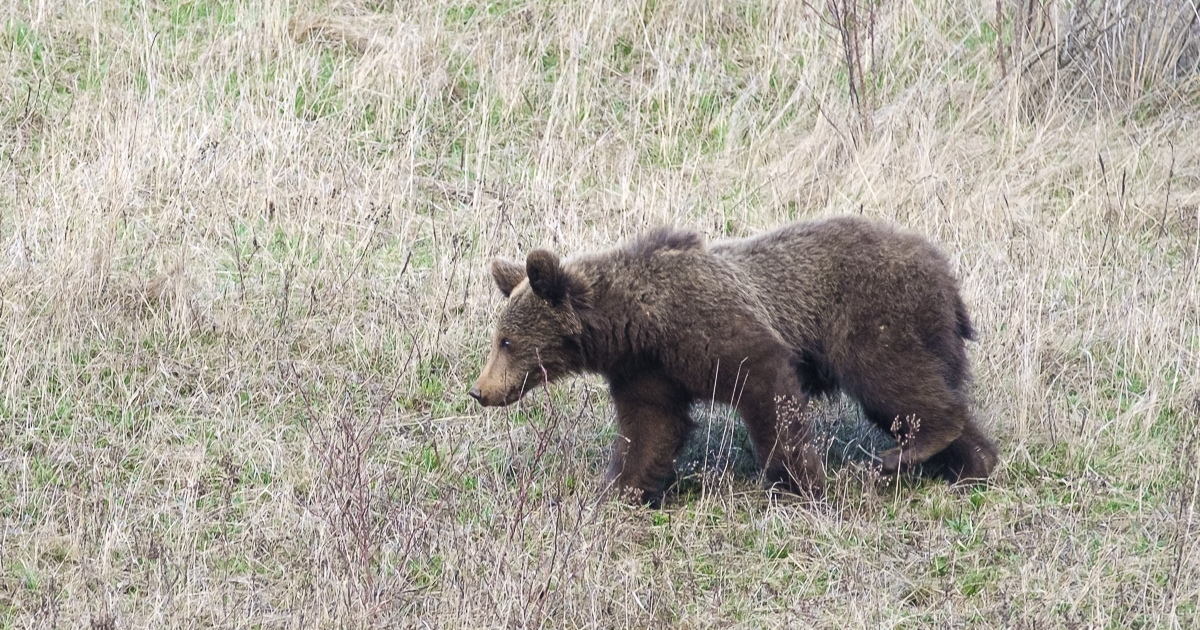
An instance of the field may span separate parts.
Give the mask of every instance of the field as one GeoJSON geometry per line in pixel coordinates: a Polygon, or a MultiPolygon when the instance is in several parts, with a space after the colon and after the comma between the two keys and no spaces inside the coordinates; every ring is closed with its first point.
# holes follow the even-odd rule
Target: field
{"type": "Polygon", "coordinates": [[[1100,1],[956,2],[618,0],[612,3],[472,0],[287,2],[2,0],[0,17],[0,628],[650,627],[1021,628],[1185,628],[1200,625],[1200,106],[1200,31],[1191,2],[1138,0],[1121,9],[1100,1]],[[930,237],[951,257],[980,336],[970,347],[976,412],[1001,445],[1002,463],[991,484],[963,493],[918,476],[879,480],[869,463],[882,441],[844,400],[814,404],[813,416],[829,437],[829,499],[813,506],[763,492],[739,422],[719,404],[697,409],[698,430],[661,511],[598,499],[614,427],[604,383],[593,376],[556,384],[507,410],[481,410],[465,394],[485,360],[499,297],[486,262],[546,245],[561,254],[612,246],[655,224],[691,226],[710,239],[751,234],[791,220],[843,213],[891,220],[930,237]]]}

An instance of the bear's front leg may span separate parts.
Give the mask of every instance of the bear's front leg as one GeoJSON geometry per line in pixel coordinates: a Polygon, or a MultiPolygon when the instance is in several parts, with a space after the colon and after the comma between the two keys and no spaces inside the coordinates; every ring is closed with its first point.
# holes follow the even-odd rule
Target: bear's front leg
{"type": "Polygon", "coordinates": [[[682,388],[660,375],[641,375],[637,377],[611,382],[611,394],[617,413],[618,435],[614,443],[612,459],[606,478],[609,487],[619,493],[630,495],[635,502],[657,505],[661,501],[665,481],[672,472],[675,458],[682,447],[692,424],[688,415],[691,399],[682,388]]]}

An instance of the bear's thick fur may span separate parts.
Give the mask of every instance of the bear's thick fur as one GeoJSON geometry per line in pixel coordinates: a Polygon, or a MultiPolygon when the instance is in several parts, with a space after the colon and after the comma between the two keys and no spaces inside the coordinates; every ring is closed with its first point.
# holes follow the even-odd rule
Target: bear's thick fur
{"type": "Polygon", "coordinates": [[[998,461],[997,449],[968,411],[966,342],[974,332],[947,261],[933,245],[917,235],[852,216],[790,225],[749,238],[704,244],[694,232],[660,228],[614,250],[575,256],[564,262],[548,250],[532,250],[525,265],[498,259],[490,267],[496,283],[508,300],[495,331],[488,361],[470,394],[485,406],[510,404],[544,381],[579,372],[596,372],[608,379],[619,430],[607,479],[620,490],[634,490],[641,500],[657,501],[691,425],[688,409],[694,400],[727,402],[735,406],[746,425],[768,480],[814,496],[822,495],[825,481],[822,459],[810,443],[806,424],[798,413],[810,396],[842,390],[857,401],[871,421],[902,438],[900,447],[882,453],[881,469],[888,474],[928,462],[951,482],[985,480],[998,461]]]}

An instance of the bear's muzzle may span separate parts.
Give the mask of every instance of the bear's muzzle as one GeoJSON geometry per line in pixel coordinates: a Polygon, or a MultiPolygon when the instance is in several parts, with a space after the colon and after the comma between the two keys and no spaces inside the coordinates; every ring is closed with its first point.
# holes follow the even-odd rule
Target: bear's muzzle
{"type": "Polygon", "coordinates": [[[479,384],[478,382],[468,391],[468,395],[475,399],[481,406],[488,407],[493,407],[506,406],[514,402],[520,398],[520,394],[514,395],[510,392],[484,392],[479,384]]]}

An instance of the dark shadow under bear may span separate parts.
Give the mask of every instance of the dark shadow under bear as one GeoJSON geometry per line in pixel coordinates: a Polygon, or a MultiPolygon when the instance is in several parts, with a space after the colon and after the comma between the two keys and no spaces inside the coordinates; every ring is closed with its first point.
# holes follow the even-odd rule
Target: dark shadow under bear
{"type": "Polygon", "coordinates": [[[641,500],[657,500],[692,424],[688,409],[695,400],[711,400],[734,405],[745,424],[769,483],[814,496],[822,496],[825,480],[822,459],[813,446],[801,410],[809,397],[841,390],[856,400],[872,422],[900,437],[901,446],[882,453],[881,469],[889,474],[930,462],[951,483],[986,479],[998,461],[998,451],[969,412],[965,388],[969,373],[964,341],[975,335],[946,258],[929,242],[916,235],[852,216],[791,225],[749,238],[704,244],[695,232],[655,229],[628,245],[605,252],[577,255],[563,262],[546,250],[531,251],[524,266],[500,259],[492,262],[493,279],[508,298],[494,335],[489,360],[470,394],[484,405],[508,405],[544,381],[579,372],[596,372],[608,379],[619,430],[607,479],[620,490],[633,490],[641,500]]]}

